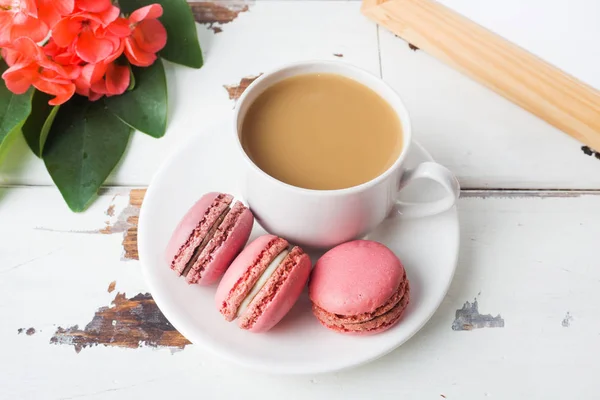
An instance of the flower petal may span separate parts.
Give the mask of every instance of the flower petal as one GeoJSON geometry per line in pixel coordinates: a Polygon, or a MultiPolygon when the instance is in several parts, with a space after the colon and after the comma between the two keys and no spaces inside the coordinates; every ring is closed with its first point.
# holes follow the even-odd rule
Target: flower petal
{"type": "Polygon", "coordinates": [[[153,4],[146,6],[132,12],[129,18],[131,23],[137,23],[143,20],[150,19],[155,19],[160,17],[163,13],[163,9],[161,5],[157,4],[153,4]]]}
{"type": "Polygon", "coordinates": [[[24,94],[38,77],[38,66],[34,63],[25,63],[23,64],[16,64],[5,71],[2,75],[2,77],[5,81],[6,87],[12,92],[16,94],[24,94]]]}
{"type": "Polygon", "coordinates": [[[37,10],[37,6],[35,0],[20,0],[21,10],[22,12],[31,17],[36,18],[38,17],[37,10]]]}
{"type": "Polygon", "coordinates": [[[15,40],[21,37],[30,37],[33,41],[38,42],[42,41],[47,35],[49,30],[47,25],[42,21],[36,18],[28,16],[20,23],[12,25],[11,36],[11,40],[15,40]]]}
{"type": "Polygon", "coordinates": [[[114,38],[112,39],[117,39],[118,41],[116,45],[117,46],[115,51],[109,56],[105,59],[104,63],[110,63],[112,62],[122,55],[125,47],[125,40],[112,37],[114,38]]]}
{"type": "Polygon", "coordinates": [[[130,74],[129,67],[124,65],[116,65],[114,62],[108,65],[106,73],[106,89],[109,95],[118,95],[124,93],[128,87],[130,82],[130,74]]]}
{"type": "Polygon", "coordinates": [[[94,83],[102,79],[107,70],[107,65],[103,62],[93,64],[88,64],[82,67],[81,72],[81,76],[84,82],[87,86],[91,86],[94,83]]]}
{"type": "Polygon", "coordinates": [[[131,64],[142,67],[146,67],[153,64],[157,57],[154,53],[145,52],[139,48],[135,41],[131,38],[127,38],[125,41],[125,48],[124,52],[127,58],[131,64]]]}
{"type": "Polygon", "coordinates": [[[68,17],[62,19],[54,25],[52,33],[52,37],[56,43],[60,47],[68,47],[75,39],[82,29],[82,19],[77,17],[70,18],[68,17]]]}
{"type": "Polygon", "coordinates": [[[76,8],[81,10],[98,13],[104,11],[112,6],[111,0],[76,0],[75,3],[76,8]]]}
{"type": "Polygon", "coordinates": [[[119,8],[115,6],[111,6],[111,7],[104,11],[98,14],[104,25],[107,26],[118,18],[120,14],[120,10],[119,8]]]}
{"type": "Polygon", "coordinates": [[[129,21],[125,18],[118,18],[109,25],[108,24],[107,30],[112,34],[118,37],[128,37],[131,33],[131,29],[129,25],[129,21]]]}
{"type": "Polygon", "coordinates": [[[74,0],[36,0],[37,5],[38,9],[38,17],[43,21],[51,28],[59,21],[61,17],[72,13],[74,8],[74,0]]]}
{"type": "Polygon", "coordinates": [[[73,95],[76,89],[75,84],[71,83],[64,84],[52,82],[40,77],[33,85],[39,90],[48,94],[56,96],[48,102],[51,105],[59,105],[64,103],[70,99],[73,95]]]}
{"type": "Polygon", "coordinates": [[[7,11],[0,11],[0,46],[6,45],[10,43],[10,35],[12,24],[12,14],[7,11]]]}
{"type": "Polygon", "coordinates": [[[74,4],[76,2],[73,0],[45,0],[46,2],[51,3],[54,8],[62,15],[67,15],[73,12],[74,8],[74,4]]]}
{"type": "Polygon", "coordinates": [[[161,50],[166,45],[167,39],[167,32],[161,22],[156,19],[148,19],[140,22],[134,30],[133,37],[139,48],[146,52],[155,53],[161,50]]]}
{"type": "Polygon", "coordinates": [[[12,42],[12,47],[18,52],[25,58],[32,60],[39,60],[45,59],[45,55],[42,48],[37,45],[31,38],[27,37],[20,37],[12,42]]]}
{"type": "Polygon", "coordinates": [[[104,60],[114,52],[113,44],[110,40],[98,38],[90,31],[83,31],[79,36],[75,47],[76,49],[76,53],[83,61],[94,64],[104,60]]]}
{"type": "Polygon", "coordinates": [[[14,65],[16,63],[23,59],[21,53],[15,50],[8,48],[3,48],[1,54],[2,57],[5,61],[9,67],[14,65]]]}

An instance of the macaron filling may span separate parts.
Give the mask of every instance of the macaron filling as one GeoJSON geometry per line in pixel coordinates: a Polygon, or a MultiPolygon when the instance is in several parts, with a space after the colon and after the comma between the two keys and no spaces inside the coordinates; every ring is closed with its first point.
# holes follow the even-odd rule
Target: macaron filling
{"type": "Polygon", "coordinates": [[[246,297],[242,301],[237,311],[236,317],[239,317],[245,312],[250,304],[256,296],[265,285],[281,264],[285,258],[289,253],[289,247],[288,247],[275,257],[260,276],[246,297]]]}
{"type": "Polygon", "coordinates": [[[228,239],[235,228],[240,222],[241,216],[249,210],[241,202],[237,201],[234,206],[223,215],[223,219],[215,224],[216,228],[204,247],[199,253],[198,257],[191,267],[191,271],[189,271],[186,277],[186,281],[191,284],[198,283],[207,267],[214,259],[215,255],[228,239]]]}
{"type": "Polygon", "coordinates": [[[209,242],[214,236],[218,228],[232,208],[228,206],[219,216],[212,225],[200,243],[195,249],[190,259],[183,270],[180,274],[180,276],[187,276],[189,272],[192,268],[197,262],[202,252],[205,248],[209,242]]]}
{"type": "Polygon", "coordinates": [[[288,248],[288,242],[281,238],[276,237],[265,244],[264,248],[255,256],[249,265],[245,266],[245,271],[236,281],[229,291],[226,297],[218,306],[219,312],[224,316],[227,321],[233,321],[237,316],[237,312],[242,302],[248,295],[260,277],[271,263],[273,259],[277,257],[280,253],[288,248]]]}
{"type": "MultiPolygon", "coordinates": [[[[302,268],[302,265],[309,267],[306,271],[308,277],[310,270],[310,260],[300,247],[294,246],[284,258],[268,280],[255,297],[250,303],[246,311],[239,318],[238,325],[243,329],[254,330],[258,320],[274,302],[276,302],[275,298],[279,296],[280,292],[286,293],[284,287],[288,285],[293,285],[293,281],[298,278],[297,272],[302,268]]],[[[299,280],[304,283],[306,280],[299,280]]]]}
{"type": "Polygon", "coordinates": [[[185,242],[180,246],[171,263],[171,268],[181,276],[186,269],[198,247],[204,240],[214,223],[224,211],[228,210],[233,200],[232,195],[222,194],[218,194],[214,199],[196,226],[191,232],[185,242]]]}

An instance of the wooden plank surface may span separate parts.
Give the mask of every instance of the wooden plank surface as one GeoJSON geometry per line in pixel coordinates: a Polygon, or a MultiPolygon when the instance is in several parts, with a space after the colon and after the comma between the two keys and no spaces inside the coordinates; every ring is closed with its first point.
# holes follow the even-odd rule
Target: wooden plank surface
{"type": "Polygon", "coordinates": [[[406,104],[413,124],[415,139],[421,142],[432,154],[436,160],[447,166],[456,174],[465,188],[537,188],[600,189],[600,153],[596,157],[590,150],[582,151],[582,144],[524,110],[422,51],[411,49],[406,42],[384,29],[380,29],[381,60],[383,77],[400,95],[406,104]]]}
{"type": "MultiPolygon", "coordinates": [[[[235,100],[230,98],[230,91],[247,77],[252,77],[287,63],[312,59],[341,60],[352,63],[373,73],[379,74],[379,57],[377,43],[377,29],[359,13],[360,3],[331,1],[320,2],[304,1],[242,2],[226,1],[214,3],[193,3],[195,16],[202,24],[197,26],[206,64],[200,70],[168,65],[167,76],[169,87],[169,126],[164,138],[157,140],[136,132],[129,145],[126,156],[118,168],[108,179],[108,184],[123,185],[147,185],[163,159],[187,137],[199,134],[222,116],[231,114],[235,100]],[[179,128],[180,122],[195,119],[197,130],[191,131],[179,128]]],[[[6,165],[0,166],[0,184],[18,184],[48,185],[53,184],[43,165],[28,150],[21,138],[8,155],[6,165]]]]}
{"type": "Polygon", "coordinates": [[[207,64],[201,71],[169,68],[172,121],[184,116],[197,118],[198,131],[180,131],[174,122],[165,138],[157,141],[137,133],[119,170],[111,176],[110,183],[127,187],[107,188],[85,214],[70,213],[55,187],[23,187],[52,184],[39,161],[28,155],[23,142],[10,154],[11,162],[0,170],[0,399],[135,399],[139,398],[274,399],[328,398],[333,399],[481,399],[494,398],[595,399],[600,389],[593,356],[600,351],[600,268],[596,249],[600,230],[600,195],[598,191],[538,191],[534,188],[600,189],[600,162],[591,150],[581,151],[581,145],[430,57],[368,22],[359,12],[360,1],[300,1],[228,2],[198,4],[194,7],[207,64]],[[459,202],[462,243],[457,273],[446,299],[426,327],[398,350],[372,364],[345,372],[315,376],[279,377],[241,369],[189,343],[175,331],[155,305],[142,278],[137,253],[136,223],[146,186],[164,158],[189,135],[202,134],[202,128],[231,111],[236,98],[253,77],[283,63],[312,58],[347,61],[383,76],[403,97],[411,113],[417,137],[436,158],[458,174],[465,188],[519,188],[527,190],[466,190],[459,202]],[[184,101],[183,91],[194,91],[194,102],[184,101]]]}
{"type": "Polygon", "coordinates": [[[569,399],[594,399],[599,388],[593,355],[599,353],[600,271],[595,249],[600,232],[600,196],[550,192],[536,193],[536,197],[524,196],[522,192],[465,192],[459,203],[462,243],[457,273],[449,292],[438,312],[421,332],[392,354],[367,366],[339,373],[314,376],[278,377],[243,370],[187,342],[175,332],[154,305],[141,277],[139,261],[129,259],[122,244],[136,224],[122,223],[134,215],[144,192],[121,188],[106,190],[88,212],[77,216],[64,208],[57,192],[50,188],[16,188],[0,190],[0,316],[0,342],[4,347],[0,367],[0,399],[137,398],[154,397],[198,398],[262,398],[271,399],[336,398],[423,399],[453,399],[512,398],[517,391],[522,398],[569,399]]]}
{"type": "MultiPolygon", "coordinates": [[[[213,3],[194,3],[206,64],[200,71],[168,66],[171,122],[166,136],[159,141],[137,133],[130,144],[126,156],[118,168],[107,180],[110,185],[147,185],[163,159],[186,137],[201,133],[216,117],[230,114],[234,104],[238,85],[268,70],[289,62],[310,59],[340,60],[351,63],[377,74],[382,72],[385,80],[397,89],[407,104],[415,126],[416,136],[438,160],[450,167],[459,177],[464,188],[535,188],[600,189],[600,155],[589,149],[582,150],[579,143],[490,91],[423,53],[410,51],[405,43],[382,29],[378,34],[376,26],[359,13],[360,2],[320,1],[266,1],[252,2],[225,1],[213,3]],[[192,132],[178,128],[178,122],[183,118],[196,118],[197,131],[192,132]],[[189,93],[195,93],[192,102],[189,93]]],[[[0,184],[52,185],[42,163],[30,154],[24,141],[20,140],[10,152],[7,164],[0,166],[0,184]]],[[[596,52],[581,54],[583,65],[589,57],[593,65],[596,52]]],[[[515,10],[515,0],[510,0],[511,8],[515,10]]],[[[504,30],[509,26],[504,16],[504,30]]]]}

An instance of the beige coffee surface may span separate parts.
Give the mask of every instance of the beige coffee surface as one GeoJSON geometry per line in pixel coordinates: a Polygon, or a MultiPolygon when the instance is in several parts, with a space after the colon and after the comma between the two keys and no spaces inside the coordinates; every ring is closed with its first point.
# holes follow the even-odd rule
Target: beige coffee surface
{"type": "Polygon", "coordinates": [[[398,157],[402,149],[402,126],[392,107],[375,92],[354,80],[333,74],[307,74],[286,79],[274,85],[261,94],[250,107],[243,122],[241,137],[245,151],[258,167],[273,177],[286,183],[303,188],[325,190],[348,188],[370,181],[388,169],[398,157]]]}

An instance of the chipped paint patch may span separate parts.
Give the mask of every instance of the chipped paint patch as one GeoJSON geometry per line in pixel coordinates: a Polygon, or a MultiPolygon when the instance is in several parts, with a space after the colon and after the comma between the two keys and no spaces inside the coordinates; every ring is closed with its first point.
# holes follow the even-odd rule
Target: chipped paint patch
{"type": "Polygon", "coordinates": [[[132,189],[129,194],[129,203],[119,214],[114,222],[107,221],[105,227],[97,231],[97,233],[108,234],[123,233],[123,241],[122,243],[124,252],[121,260],[138,260],[137,241],[137,230],[141,205],[147,189],[132,189]]]}
{"type": "Polygon", "coordinates": [[[105,214],[111,217],[114,216],[115,212],[115,205],[113,204],[111,204],[106,211],[105,214]]]}
{"type": "Polygon", "coordinates": [[[562,321],[561,325],[566,328],[570,327],[570,323],[572,322],[573,318],[570,314],[568,311],[562,321]]]}
{"type": "Polygon", "coordinates": [[[239,14],[245,12],[249,11],[249,6],[253,4],[253,1],[231,1],[226,3],[220,2],[190,2],[190,6],[195,20],[200,24],[205,25],[216,34],[222,32],[222,26],[229,23],[238,18],[239,14]]]}
{"type": "Polygon", "coordinates": [[[452,325],[452,330],[457,331],[469,331],[474,329],[487,328],[504,327],[504,322],[499,313],[495,318],[490,314],[480,314],[478,308],[478,302],[476,297],[472,303],[466,301],[462,308],[456,311],[455,315],[455,319],[452,325]]]}
{"type": "Polygon", "coordinates": [[[230,100],[236,100],[240,98],[240,97],[250,84],[256,80],[256,79],[262,75],[262,73],[255,76],[250,76],[242,78],[238,84],[228,85],[223,85],[226,90],[227,90],[230,100]]]}
{"type": "Polygon", "coordinates": [[[20,334],[24,333],[28,336],[31,336],[35,334],[36,333],[36,329],[32,327],[29,328],[20,328],[17,330],[19,335],[20,334]]]}
{"type": "Polygon", "coordinates": [[[410,43],[408,43],[408,45],[411,50],[415,51],[419,50],[419,47],[416,46],[410,43]]]}
{"type": "Polygon", "coordinates": [[[115,289],[116,285],[116,281],[112,281],[109,285],[107,291],[109,292],[107,293],[112,293],[115,289]]]}
{"type": "Polygon", "coordinates": [[[345,56],[343,54],[339,53],[335,53],[333,54],[335,57],[342,58],[345,56]]]}
{"type": "Polygon", "coordinates": [[[588,146],[582,146],[581,149],[584,154],[588,156],[593,156],[598,159],[600,159],[600,152],[596,151],[592,149],[588,146]]]}
{"type": "Polygon", "coordinates": [[[139,213],[144,197],[146,193],[146,189],[135,189],[130,192],[130,200],[128,208],[131,207],[131,210],[136,210],[126,215],[126,220],[128,227],[124,235],[122,244],[124,249],[123,260],[139,260],[137,244],[137,233],[139,218],[139,213]]]}
{"type": "Polygon", "coordinates": [[[77,325],[67,328],[58,327],[50,342],[52,344],[68,345],[73,346],[78,354],[84,348],[100,345],[135,349],[144,346],[157,348],[162,347],[182,349],[191,343],[174,328],[159,309],[149,293],[140,294],[128,299],[124,293],[117,293],[111,307],[102,307],[98,309],[90,323],[82,330],[77,325]]]}

